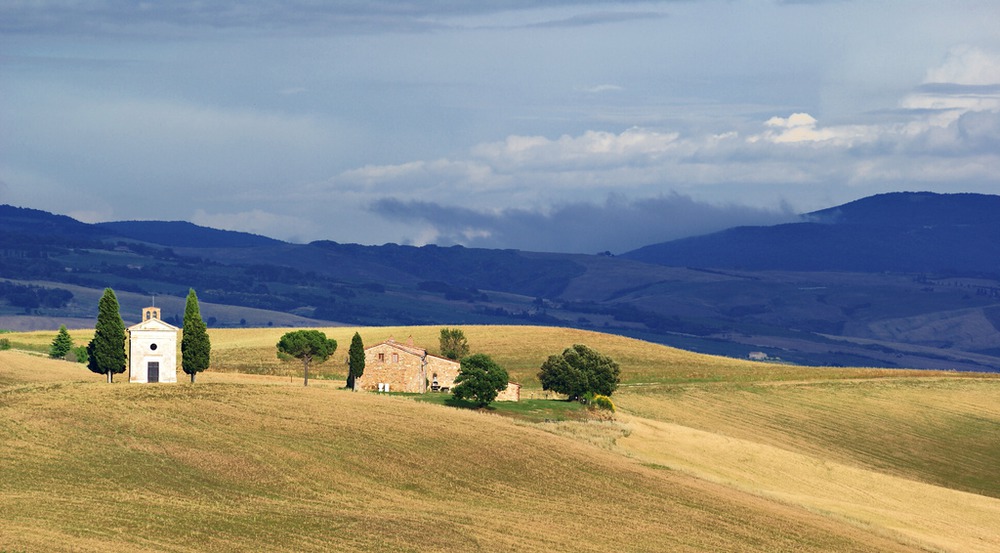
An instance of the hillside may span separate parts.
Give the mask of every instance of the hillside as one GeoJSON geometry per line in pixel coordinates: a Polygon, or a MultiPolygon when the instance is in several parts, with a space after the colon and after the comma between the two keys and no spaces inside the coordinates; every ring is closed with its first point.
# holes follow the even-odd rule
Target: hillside
{"type": "Polygon", "coordinates": [[[61,216],[6,206],[0,210],[0,228],[11,230],[0,253],[0,329],[54,329],[66,321],[85,329],[97,311],[95,298],[108,286],[124,298],[122,316],[130,323],[154,297],[169,322],[179,323],[187,290],[194,287],[204,305],[203,314],[210,327],[454,325],[548,325],[616,333],[701,352],[747,359],[751,352],[784,362],[812,366],[859,366],[1000,372],[1000,250],[1000,234],[992,217],[1000,195],[901,193],[876,196],[807,215],[807,223],[739,230],[666,244],[674,250],[669,259],[639,260],[608,255],[578,255],[455,247],[341,244],[331,241],[291,244],[249,234],[210,229],[181,222],[137,221],[86,225],[61,216]],[[675,257],[685,247],[694,258],[675,257]]]}
{"type": "Polygon", "coordinates": [[[113,235],[169,247],[189,247],[193,248],[210,247],[224,247],[233,248],[267,246],[281,244],[281,241],[258,235],[248,233],[220,230],[199,226],[185,221],[122,221],[102,223],[95,225],[113,235]]]}
{"type": "MultiPolygon", "coordinates": [[[[414,401],[404,396],[345,392],[339,359],[327,363],[338,380],[315,380],[305,389],[298,378],[209,371],[194,385],[109,385],[79,365],[0,350],[0,469],[6,476],[0,483],[0,546],[14,550],[105,551],[355,550],[360,551],[903,551],[988,552],[1000,547],[1000,482],[994,474],[1000,436],[990,430],[1000,424],[1000,379],[983,375],[840,368],[812,369],[708,357],[612,335],[554,328],[470,327],[465,329],[476,351],[486,351],[526,380],[530,365],[567,342],[582,341],[621,360],[625,385],[613,396],[620,409],[616,422],[519,422],[508,418],[414,401]]],[[[258,355],[274,354],[274,336],[264,329],[212,330],[213,350],[234,359],[242,353],[248,370],[258,355]]],[[[358,330],[368,341],[389,332],[423,341],[436,327],[326,329],[339,340],[358,330]]],[[[14,344],[46,344],[52,333],[7,334],[14,344]]]]}
{"type": "MultiPolygon", "coordinates": [[[[0,432],[7,454],[0,457],[0,468],[6,476],[0,486],[0,543],[15,550],[80,551],[229,551],[233,550],[308,551],[350,550],[361,551],[715,551],[721,549],[755,551],[913,551],[917,550],[804,510],[631,461],[619,455],[499,418],[367,394],[354,394],[329,388],[233,383],[147,387],[80,382],[35,385],[31,380],[2,388],[7,399],[0,406],[0,432]]],[[[59,372],[49,361],[32,360],[45,373],[59,372]]],[[[24,363],[9,352],[0,352],[2,364],[24,363]]]]}
{"type": "Polygon", "coordinates": [[[707,235],[647,246],[624,254],[626,258],[657,264],[725,269],[797,271],[878,272],[1000,275],[1000,196],[973,194],[900,193],[874,196],[804,215],[803,222],[766,227],[738,227],[707,235]]]}

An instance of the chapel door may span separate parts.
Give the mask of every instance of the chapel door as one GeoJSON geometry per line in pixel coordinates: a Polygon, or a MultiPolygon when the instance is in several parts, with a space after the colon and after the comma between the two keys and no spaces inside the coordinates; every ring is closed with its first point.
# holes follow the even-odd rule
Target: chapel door
{"type": "Polygon", "coordinates": [[[159,362],[155,361],[150,361],[147,366],[148,372],[148,376],[147,381],[151,383],[159,383],[159,362]]]}

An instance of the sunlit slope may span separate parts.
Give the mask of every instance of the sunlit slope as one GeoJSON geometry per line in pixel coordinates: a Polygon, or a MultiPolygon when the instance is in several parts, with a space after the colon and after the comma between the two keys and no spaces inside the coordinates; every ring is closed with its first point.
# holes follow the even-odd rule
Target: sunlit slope
{"type": "Polygon", "coordinates": [[[619,448],[633,457],[727,486],[802,507],[829,517],[870,529],[873,533],[898,536],[900,540],[921,545],[931,551],[945,551],[957,553],[990,553],[1000,550],[1000,499],[953,490],[829,460],[820,456],[808,455],[746,439],[732,438],[676,424],[638,418],[629,420],[633,432],[619,441],[619,448]]]}
{"type": "Polygon", "coordinates": [[[651,387],[629,390],[614,397],[620,407],[636,415],[728,437],[742,439],[954,489],[1000,498],[1000,475],[997,471],[1000,447],[1000,378],[907,377],[891,379],[742,385],[651,387]]]}
{"type": "MultiPolygon", "coordinates": [[[[35,358],[41,375],[65,370],[67,383],[19,383],[0,389],[0,547],[21,551],[587,551],[911,551],[891,539],[807,511],[672,472],[644,466],[623,456],[496,417],[389,397],[343,391],[331,386],[269,385],[207,382],[199,385],[140,385],[75,382],[71,364],[35,358]]],[[[0,372],[6,372],[19,353],[1,352],[0,372]]]]}
{"type": "MultiPolygon", "coordinates": [[[[927,371],[903,371],[896,369],[820,368],[764,363],[695,353],[618,335],[576,329],[536,326],[471,325],[461,327],[473,352],[489,354],[507,369],[513,379],[528,388],[540,387],[536,376],[540,366],[549,355],[557,354],[573,344],[585,344],[613,357],[621,366],[623,387],[652,384],[704,382],[744,382],[893,377],[934,374],[927,371]]],[[[276,355],[276,343],[290,328],[249,328],[245,329],[209,329],[212,348],[212,370],[275,374],[301,373],[301,365],[297,362],[280,361],[276,355]]],[[[319,329],[338,342],[338,351],[328,362],[315,366],[315,374],[345,379],[347,350],[354,332],[359,332],[367,346],[392,338],[403,343],[411,338],[416,345],[427,348],[430,353],[437,354],[441,326],[408,326],[404,327],[336,327],[319,329]]],[[[23,345],[46,351],[56,332],[13,333],[5,335],[16,345],[23,345]]],[[[85,344],[92,338],[93,331],[78,330],[70,332],[78,346],[85,344]]]]}

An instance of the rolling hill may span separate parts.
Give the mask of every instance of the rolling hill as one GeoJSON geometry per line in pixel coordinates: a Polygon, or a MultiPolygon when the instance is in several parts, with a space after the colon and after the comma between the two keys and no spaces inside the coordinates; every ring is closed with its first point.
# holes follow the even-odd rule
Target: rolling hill
{"type": "MultiPolygon", "coordinates": [[[[903,551],[988,552],[1000,547],[1000,490],[993,470],[1000,442],[988,429],[1000,424],[1000,379],[984,375],[861,369],[811,369],[703,356],[613,335],[543,327],[468,327],[473,346],[514,368],[532,364],[557,345],[579,340],[622,359],[625,384],[613,397],[621,408],[616,421],[529,421],[414,401],[407,396],[355,393],[339,389],[342,381],[315,380],[305,389],[299,379],[209,370],[193,385],[110,385],[80,366],[12,351],[0,351],[0,539],[0,547],[15,551],[224,551],[258,549],[277,551],[903,551]]],[[[213,329],[213,351],[275,351],[268,329],[213,329]]],[[[327,328],[332,333],[361,333],[372,340],[386,332],[421,337],[434,328],[327,328]]],[[[8,335],[15,343],[45,343],[43,333],[8,335]]],[[[329,368],[342,378],[341,362],[329,368]]],[[[252,353],[242,368],[253,369],[252,353]]]]}

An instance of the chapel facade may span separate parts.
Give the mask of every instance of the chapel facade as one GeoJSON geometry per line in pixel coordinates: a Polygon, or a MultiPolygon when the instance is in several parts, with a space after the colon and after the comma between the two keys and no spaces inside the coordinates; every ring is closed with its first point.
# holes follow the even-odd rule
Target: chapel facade
{"type": "Polygon", "coordinates": [[[136,383],[176,383],[178,335],[180,329],[161,320],[161,309],[154,307],[145,307],[141,322],[127,328],[128,336],[128,352],[129,382],[136,383]]]}

